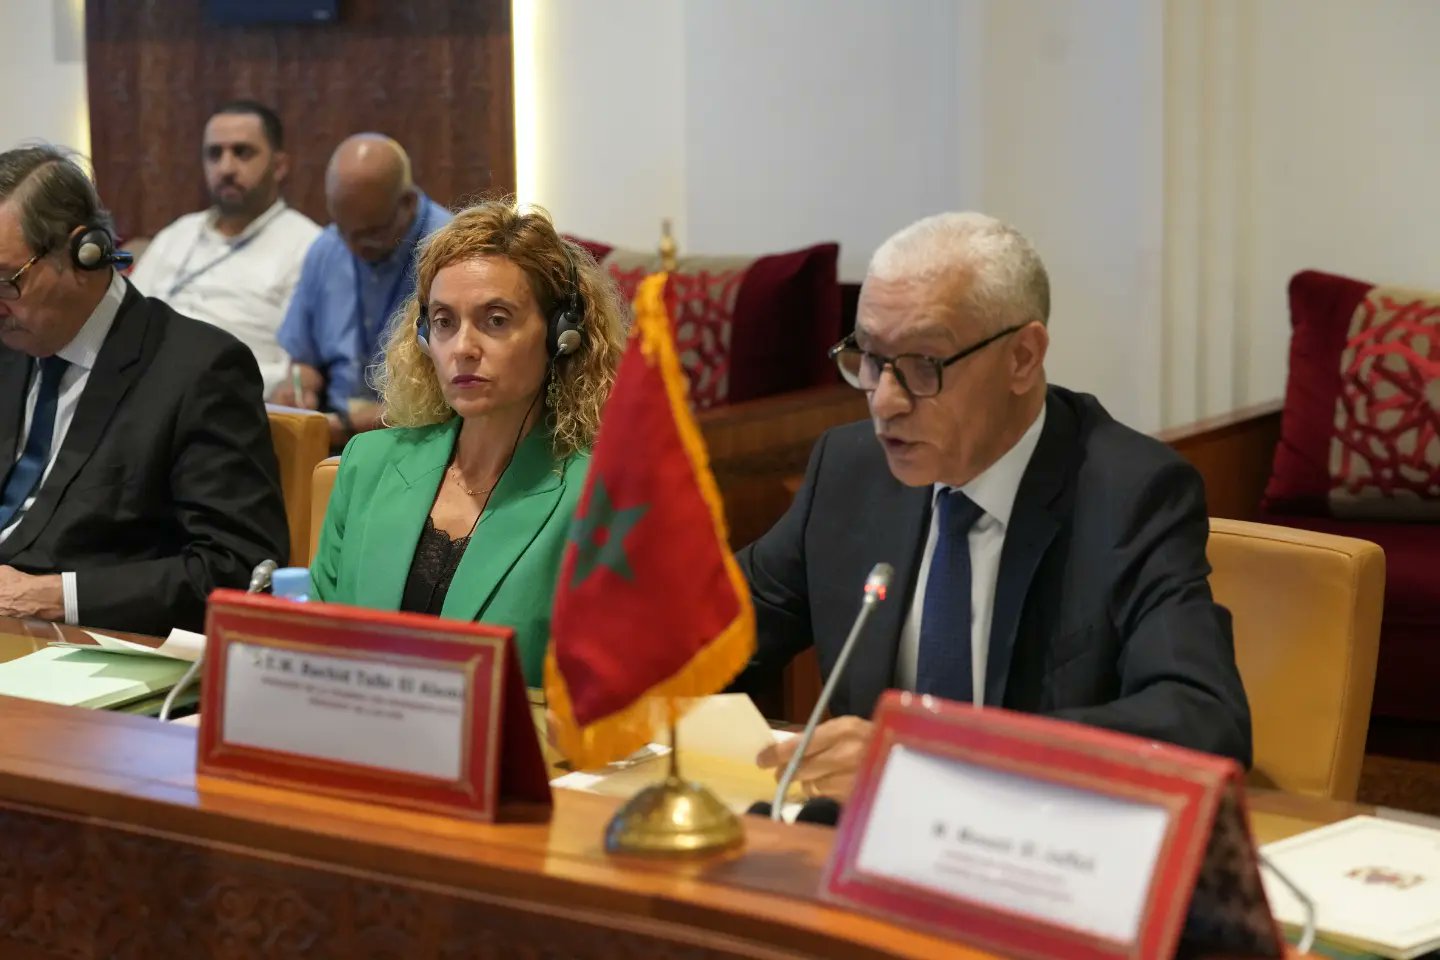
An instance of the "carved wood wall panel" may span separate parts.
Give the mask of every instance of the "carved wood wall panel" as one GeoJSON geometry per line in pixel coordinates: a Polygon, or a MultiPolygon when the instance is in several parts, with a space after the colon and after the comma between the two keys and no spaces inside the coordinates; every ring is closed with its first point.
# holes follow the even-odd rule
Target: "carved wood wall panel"
{"type": "Polygon", "coordinates": [[[316,25],[218,26],[207,19],[204,0],[89,0],[85,7],[92,160],[103,199],[113,208],[121,236],[152,235],[179,215],[207,205],[200,165],[200,134],[212,109],[229,98],[250,97],[275,107],[283,120],[294,169],[285,191],[288,201],[318,222],[328,223],[323,196],[323,172],[332,149],[348,134],[373,129],[395,137],[411,152],[417,183],[439,202],[447,205],[475,195],[512,193],[515,186],[510,0],[345,0],[337,23],[316,25]]]}

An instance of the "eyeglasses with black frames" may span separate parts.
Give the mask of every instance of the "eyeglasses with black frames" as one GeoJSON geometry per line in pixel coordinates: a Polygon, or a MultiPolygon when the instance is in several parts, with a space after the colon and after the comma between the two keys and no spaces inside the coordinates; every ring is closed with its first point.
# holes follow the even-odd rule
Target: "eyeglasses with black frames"
{"type": "Polygon", "coordinates": [[[830,349],[829,354],[847,383],[868,393],[877,389],[885,369],[890,369],[901,387],[914,399],[933,397],[943,390],[943,373],[944,369],[1019,330],[1027,324],[1017,324],[1006,328],[945,358],[910,353],[889,357],[861,349],[853,333],[830,349]]]}

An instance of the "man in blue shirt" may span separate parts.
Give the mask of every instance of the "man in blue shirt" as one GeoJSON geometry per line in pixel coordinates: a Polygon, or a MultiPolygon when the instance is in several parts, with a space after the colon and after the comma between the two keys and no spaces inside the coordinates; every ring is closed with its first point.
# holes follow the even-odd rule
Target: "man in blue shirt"
{"type": "Polygon", "coordinates": [[[332,155],[326,177],[327,204],[332,221],[306,253],[299,280],[277,338],[292,360],[291,374],[273,397],[276,402],[324,410],[331,420],[332,440],[339,447],[349,435],[379,426],[378,399],[366,381],[365,369],[378,359],[390,321],[414,290],[414,256],[423,239],[451,218],[450,212],[430,199],[413,184],[409,158],[397,141],[378,134],[364,132],[345,139],[332,155]]]}

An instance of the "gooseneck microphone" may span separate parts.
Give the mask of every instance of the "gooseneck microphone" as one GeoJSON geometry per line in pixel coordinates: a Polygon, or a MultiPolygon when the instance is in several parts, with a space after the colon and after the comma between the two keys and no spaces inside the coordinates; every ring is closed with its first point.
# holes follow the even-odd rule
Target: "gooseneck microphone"
{"type": "MultiPolygon", "coordinates": [[[[204,658],[204,647],[201,652],[169,693],[162,705],[158,718],[162,722],[168,721],[176,699],[193,681],[201,668],[204,658]]],[[[264,559],[254,568],[246,593],[257,594],[268,588],[273,574],[279,565],[272,559],[264,559]]]]}
{"type": "Polygon", "coordinates": [[[866,579],[863,591],[862,605],[801,735],[799,744],[780,777],[770,810],[771,820],[779,822],[786,795],[823,714],[829,704],[855,645],[876,605],[885,599],[893,571],[890,564],[881,562],[875,565],[866,579]]]}

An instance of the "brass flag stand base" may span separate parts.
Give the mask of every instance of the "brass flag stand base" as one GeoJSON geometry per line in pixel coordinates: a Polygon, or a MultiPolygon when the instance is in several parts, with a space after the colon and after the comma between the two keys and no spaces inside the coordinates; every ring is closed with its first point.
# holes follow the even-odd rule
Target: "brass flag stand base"
{"type": "Polygon", "coordinates": [[[615,814],[606,828],[605,845],[608,853],[656,856],[679,856],[712,854],[743,845],[744,833],[739,818],[706,787],[681,779],[678,770],[678,746],[673,723],[670,728],[671,747],[668,772],[664,781],[645,788],[625,803],[615,814]]]}

